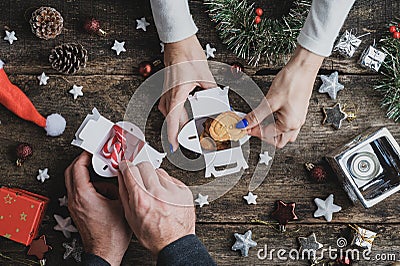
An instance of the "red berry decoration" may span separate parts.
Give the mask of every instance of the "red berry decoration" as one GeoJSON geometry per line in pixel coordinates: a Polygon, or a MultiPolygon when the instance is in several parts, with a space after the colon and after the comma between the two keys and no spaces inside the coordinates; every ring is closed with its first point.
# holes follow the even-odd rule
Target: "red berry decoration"
{"type": "Polygon", "coordinates": [[[400,32],[397,32],[397,31],[393,33],[393,38],[398,39],[400,39],[400,32]]]}
{"type": "Polygon", "coordinates": [[[238,79],[242,77],[244,68],[242,64],[239,62],[235,62],[231,64],[231,68],[230,68],[232,76],[234,79],[238,79]]]}
{"type": "Polygon", "coordinates": [[[256,15],[260,17],[263,15],[263,9],[261,8],[257,8],[255,11],[256,15]]]}
{"type": "Polygon", "coordinates": [[[261,17],[260,16],[256,16],[254,22],[255,24],[259,24],[261,21],[261,17]]]}
{"type": "Polygon", "coordinates": [[[390,33],[393,33],[397,31],[397,30],[396,26],[390,26],[389,29],[390,33]]]}
{"type": "Polygon", "coordinates": [[[150,75],[152,72],[152,66],[151,62],[147,61],[145,61],[139,64],[139,72],[141,76],[146,77],[150,76],[150,75]]]}
{"type": "Polygon", "coordinates": [[[16,165],[18,166],[22,166],[23,162],[33,155],[33,151],[31,146],[29,144],[25,143],[22,143],[17,146],[16,151],[17,158],[16,165]]]}
{"type": "Polygon", "coordinates": [[[100,36],[105,36],[106,34],[106,32],[100,28],[100,23],[97,19],[93,18],[90,18],[89,20],[88,18],[84,24],[84,28],[87,32],[92,34],[96,34],[100,36]]]}
{"type": "Polygon", "coordinates": [[[315,181],[319,183],[325,182],[327,178],[327,172],[325,168],[321,165],[315,165],[311,163],[306,163],[305,166],[308,171],[309,171],[310,175],[311,178],[315,181]]]}

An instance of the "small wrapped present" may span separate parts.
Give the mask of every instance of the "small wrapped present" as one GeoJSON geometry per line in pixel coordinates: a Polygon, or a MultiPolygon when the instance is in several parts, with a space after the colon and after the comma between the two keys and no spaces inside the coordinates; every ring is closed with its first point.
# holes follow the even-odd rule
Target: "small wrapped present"
{"type": "Polygon", "coordinates": [[[356,50],[360,45],[362,41],[359,37],[357,37],[351,33],[351,31],[346,30],[340,38],[338,42],[336,44],[333,51],[337,51],[342,55],[349,58],[353,56],[356,50]]]}
{"type": "Polygon", "coordinates": [[[361,56],[359,61],[360,65],[364,67],[369,68],[378,72],[380,68],[386,57],[386,55],[384,52],[377,49],[373,46],[370,45],[369,47],[365,49],[361,56]]]}
{"type": "Polygon", "coordinates": [[[378,234],[374,232],[358,226],[356,225],[350,225],[350,226],[354,231],[354,236],[352,241],[352,245],[354,245],[371,250],[373,242],[377,235],[378,234]]]}
{"type": "Polygon", "coordinates": [[[0,190],[0,235],[7,238],[25,245],[28,246],[37,235],[39,226],[43,217],[49,199],[45,197],[20,189],[1,187],[0,190]]]}

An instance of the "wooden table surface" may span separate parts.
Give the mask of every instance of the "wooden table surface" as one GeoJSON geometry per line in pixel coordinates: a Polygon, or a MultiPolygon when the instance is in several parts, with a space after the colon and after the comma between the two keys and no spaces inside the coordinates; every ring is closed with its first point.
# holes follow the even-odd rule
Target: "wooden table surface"
{"type": "MultiPolygon", "coordinates": [[[[0,4],[0,28],[15,30],[18,40],[12,45],[0,40],[0,58],[6,62],[5,69],[11,80],[26,93],[41,113],[46,114],[60,112],[68,122],[65,134],[57,138],[47,137],[42,129],[19,118],[0,105],[0,185],[21,188],[47,196],[52,199],[40,228],[40,233],[45,234],[53,249],[48,255],[48,265],[70,265],[74,263],[71,259],[64,261],[62,243],[68,241],[60,232],[52,230],[55,224],[54,214],[69,216],[66,207],[60,207],[57,199],[66,194],[63,171],[82,150],[70,145],[76,129],[94,106],[106,117],[113,121],[122,120],[128,100],[143,81],[135,69],[139,63],[161,55],[159,42],[149,4],[142,1],[88,1],[70,0],[64,1],[2,0],[0,4]],[[78,42],[88,49],[89,57],[87,67],[76,75],[62,75],[51,69],[48,58],[51,48],[65,42],[78,42]],[[32,8],[48,5],[60,10],[65,20],[65,29],[56,39],[48,41],[38,39],[31,33],[28,20],[32,8]],[[88,16],[94,16],[103,22],[103,27],[109,34],[105,37],[91,36],[81,30],[81,21],[88,16]],[[19,142],[28,142],[34,147],[34,156],[21,167],[16,168],[14,149],[19,142]],[[125,40],[127,52],[118,56],[110,49],[115,39],[125,40]],[[74,101],[68,91],[74,83],[83,86],[84,96],[74,101]],[[42,184],[36,180],[37,170],[49,167],[51,179],[42,184]],[[151,24],[147,32],[136,30],[136,19],[144,16],[151,24]],[[43,71],[50,76],[49,85],[39,87],[37,78],[43,71]]],[[[257,259],[257,249],[266,245],[270,248],[298,249],[299,245],[297,238],[315,232],[320,243],[336,247],[336,240],[348,232],[348,224],[355,223],[379,233],[373,245],[372,254],[394,254],[400,259],[399,193],[394,195],[372,208],[366,210],[359,204],[353,206],[335,179],[323,184],[313,183],[308,177],[303,165],[307,161],[315,162],[354,135],[362,132],[371,126],[387,126],[396,139],[400,140],[399,126],[385,117],[385,111],[380,108],[380,94],[372,89],[379,76],[360,67],[356,62],[363,48],[387,32],[385,24],[400,13],[400,1],[358,0],[353,8],[343,29],[357,29],[359,35],[370,31],[353,58],[347,59],[334,55],[326,59],[319,73],[324,74],[339,71],[340,81],[347,88],[339,93],[338,102],[359,106],[357,119],[351,123],[345,122],[339,132],[328,126],[321,126],[322,116],[321,107],[334,105],[334,101],[325,94],[318,94],[317,89],[321,83],[317,77],[306,122],[296,142],[277,151],[271,168],[265,181],[254,193],[258,195],[258,204],[248,206],[242,198],[247,192],[249,178],[258,160],[258,154],[250,154],[249,168],[235,187],[222,197],[203,208],[196,208],[197,218],[196,232],[219,265],[308,265],[306,260],[295,261],[261,260],[257,259]],[[252,218],[272,222],[270,215],[274,208],[274,202],[279,199],[288,202],[293,201],[297,203],[298,222],[289,225],[285,234],[279,233],[271,226],[251,223],[252,218]],[[330,223],[312,217],[316,207],[313,202],[314,197],[326,198],[332,192],[335,196],[335,202],[343,208],[330,223]],[[259,246],[250,250],[249,257],[245,258],[230,249],[234,242],[233,232],[243,233],[249,229],[253,230],[253,238],[259,246]]],[[[220,41],[213,23],[209,19],[202,1],[191,1],[191,11],[199,29],[198,38],[203,46],[209,43],[217,49],[215,61],[230,63],[238,60],[220,41]]],[[[266,92],[281,64],[271,65],[262,61],[258,67],[245,66],[245,72],[266,92]]],[[[156,263],[149,252],[139,245],[133,238],[122,265],[151,265],[156,263]]],[[[33,259],[26,256],[27,248],[4,238],[0,238],[0,253],[16,259],[33,259]]],[[[163,117],[154,106],[147,138],[151,145],[161,151],[161,147],[158,141],[163,117]]],[[[176,167],[164,159],[163,167],[172,175],[190,184],[204,178],[204,172],[187,172],[176,167]]],[[[265,8],[266,16],[278,14],[282,4],[279,0],[255,2],[265,8]]],[[[356,265],[390,265],[389,261],[369,261],[361,260],[356,265]]],[[[19,265],[14,262],[0,258],[0,265],[19,265]]],[[[261,143],[253,138],[250,143],[257,149],[261,143]]],[[[284,1],[285,6],[292,1],[284,1]]]]}

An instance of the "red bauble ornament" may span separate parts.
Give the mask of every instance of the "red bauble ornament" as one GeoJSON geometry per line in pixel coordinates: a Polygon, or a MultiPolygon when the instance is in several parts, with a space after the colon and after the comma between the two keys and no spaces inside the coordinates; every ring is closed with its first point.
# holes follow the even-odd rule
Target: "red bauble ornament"
{"type": "Polygon", "coordinates": [[[255,24],[259,24],[261,21],[261,17],[260,16],[256,16],[254,22],[255,24]]]}
{"type": "Polygon", "coordinates": [[[17,166],[21,166],[25,160],[32,156],[33,152],[32,148],[29,144],[25,143],[22,143],[18,145],[16,149],[17,160],[16,162],[17,166]]]}
{"type": "Polygon", "coordinates": [[[150,75],[152,72],[152,66],[151,62],[147,61],[145,61],[139,64],[139,72],[141,76],[146,77],[150,76],[150,75]]]}
{"type": "Polygon", "coordinates": [[[393,33],[397,31],[397,30],[396,26],[390,26],[389,29],[390,32],[393,33]]]}
{"type": "Polygon", "coordinates": [[[106,32],[100,28],[100,23],[97,19],[93,18],[90,18],[89,20],[88,18],[84,24],[84,28],[88,33],[95,34],[102,36],[106,35],[106,32]]]}
{"type": "Polygon", "coordinates": [[[393,33],[393,38],[398,39],[400,39],[400,32],[397,32],[397,31],[393,33]]]}
{"type": "Polygon", "coordinates": [[[231,68],[230,69],[232,76],[234,79],[238,79],[242,77],[243,73],[244,67],[240,62],[235,62],[231,64],[231,68]]]}
{"type": "Polygon", "coordinates": [[[261,8],[257,8],[255,11],[256,15],[260,17],[263,15],[263,9],[261,8]]]}
{"type": "Polygon", "coordinates": [[[306,163],[305,166],[306,168],[309,172],[311,178],[315,181],[321,183],[321,182],[325,182],[328,176],[326,169],[321,165],[315,165],[311,163],[306,163]]]}

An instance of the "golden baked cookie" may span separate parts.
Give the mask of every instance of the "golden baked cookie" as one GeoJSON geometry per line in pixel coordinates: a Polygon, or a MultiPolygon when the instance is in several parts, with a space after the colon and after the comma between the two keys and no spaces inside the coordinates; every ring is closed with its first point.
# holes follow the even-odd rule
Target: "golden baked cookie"
{"type": "Polygon", "coordinates": [[[241,119],[236,113],[229,111],[219,114],[213,121],[209,129],[210,136],[216,141],[226,141],[230,140],[237,141],[246,136],[247,132],[246,130],[236,128],[236,125],[241,119]]]}

